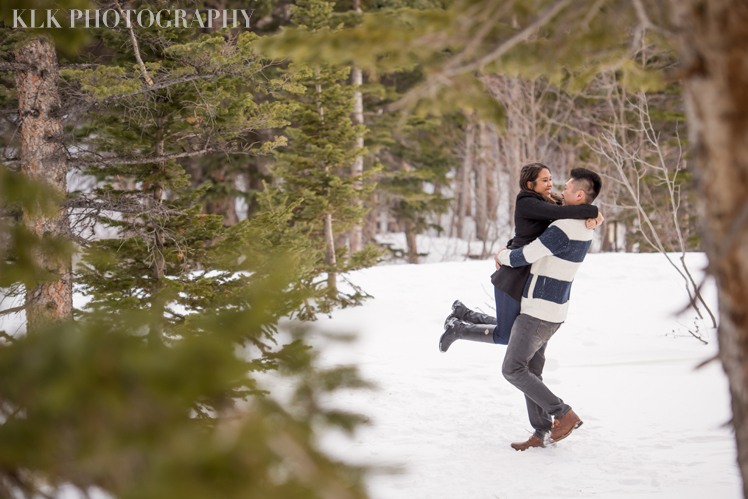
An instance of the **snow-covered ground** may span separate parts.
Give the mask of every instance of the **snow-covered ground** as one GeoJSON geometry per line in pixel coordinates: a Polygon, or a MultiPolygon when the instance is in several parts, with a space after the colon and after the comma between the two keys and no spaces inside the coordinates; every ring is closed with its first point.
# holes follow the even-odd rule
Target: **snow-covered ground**
{"type": "MultiPolygon", "coordinates": [[[[364,377],[378,385],[378,390],[342,393],[334,400],[337,407],[370,415],[371,423],[351,439],[335,434],[322,443],[332,454],[353,462],[391,468],[374,473],[369,480],[372,499],[539,498],[741,498],[741,487],[732,432],[726,425],[731,417],[726,379],[717,360],[698,370],[694,367],[716,353],[715,332],[698,323],[709,344],[705,346],[687,331],[696,329],[692,310],[675,317],[687,301],[681,279],[660,254],[589,254],[575,280],[568,319],[548,345],[545,381],[581,416],[585,425],[551,448],[515,452],[508,444],[529,438],[531,431],[521,394],[500,375],[505,346],[457,341],[445,355],[436,348],[443,322],[456,298],[473,307],[492,313],[492,260],[381,266],[354,273],[350,279],[375,297],[360,307],[338,311],[317,323],[314,341],[321,349],[324,364],[357,363],[364,377]],[[358,340],[350,344],[334,344],[321,332],[358,333],[358,340]]],[[[704,255],[688,255],[693,269],[704,267],[704,255]]],[[[715,288],[707,282],[705,295],[716,311],[715,288]]]]}
{"type": "MultiPolygon", "coordinates": [[[[361,307],[339,310],[315,323],[312,341],[320,349],[323,365],[358,364],[364,377],[378,386],[377,390],[344,392],[335,397],[334,406],[370,416],[371,423],[352,438],[330,433],[321,443],[328,452],[347,461],[379,467],[368,479],[372,499],[515,499],[600,497],[605,499],[654,498],[742,498],[734,439],[727,424],[731,416],[727,383],[718,361],[696,370],[695,366],[716,354],[716,333],[690,311],[680,313],[687,301],[682,279],[660,254],[589,254],[575,279],[568,319],[549,344],[544,378],[549,386],[578,412],[585,425],[551,448],[515,452],[508,444],[528,439],[531,433],[522,395],[502,378],[500,371],[505,346],[457,341],[445,355],[436,347],[452,302],[457,297],[472,308],[493,313],[492,260],[464,260],[467,249],[448,239],[426,240],[421,247],[433,253],[426,261],[454,258],[461,261],[415,265],[382,265],[350,274],[349,279],[374,296],[361,307]],[[354,343],[331,341],[328,333],[358,333],[354,343]],[[697,327],[709,344],[705,345],[690,335],[697,327]]],[[[9,332],[19,332],[23,316],[6,317],[2,326],[9,332]]],[[[707,262],[702,254],[690,254],[688,260],[692,269],[700,270],[707,262]]],[[[703,291],[716,314],[716,291],[709,281],[703,291]]],[[[76,306],[83,306],[86,298],[76,294],[76,306]]],[[[270,386],[274,393],[282,396],[283,386],[270,386]]]]}

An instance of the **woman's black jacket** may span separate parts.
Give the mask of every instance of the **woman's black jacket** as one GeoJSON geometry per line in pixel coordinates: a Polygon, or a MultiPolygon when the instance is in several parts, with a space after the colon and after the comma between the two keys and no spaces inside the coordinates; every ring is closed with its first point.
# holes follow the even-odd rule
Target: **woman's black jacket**
{"type": "MultiPolygon", "coordinates": [[[[509,249],[521,248],[538,238],[553,221],[561,219],[581,219],[596,218],[598,214],[598,208],[592,205],[585,204],[573,206],[562,206],[546,201],[544,196],[535,192],[520,191],[516,200],[514,217],[515,221],[515,237],[506,244],[509,249]]],[[[526,266],[515,268],[504,265],[490,277],[494,286],[520,303],[522,297],[531,266],[526,266]]]]}

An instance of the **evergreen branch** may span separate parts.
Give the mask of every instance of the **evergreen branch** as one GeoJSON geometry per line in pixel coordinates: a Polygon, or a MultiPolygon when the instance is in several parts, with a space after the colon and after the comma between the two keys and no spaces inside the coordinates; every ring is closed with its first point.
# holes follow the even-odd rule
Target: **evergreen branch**
{"type": "MultiPolygon", "coordinates": [[[[155,90],[181,83],[194,81],[200,79],[218,76],[230,76],[247,80],[251,76],[261,73],[268,68],[278,64],[274,62],[270,62],[262,65],[247,75],[242,71],[234,71],[222,68],[213,68],[210,72],[200,73],[193,75],[186,75],[170,81],[168,80],[160,82],[154,83],[153,87],[136,92],[132,94],[124,94],[120,97],[126,97],[130,95],[137,95],[149,90],[155,90]]],[[[253,85],[258,86],[263,86],[258,82],[252,81],[253,85]]],[[[196,66],[195,70],[200,70],[196,66]]],[[[262,87],[268,88],[266,85],[262,87]]],[[[288,81],[288,78],[283,79],[288,81]]],[[[239,68],[241,66],[234,66],[239,68]]]]}
{"type": "MultiPolygon", "coordinates": [[[[187,212],[183,209],[176,209],[160,203],[153,205],[148,205],[149,195],[145,193],[117,195],[108,195],[108,193],[100,193],[94,198],[82,197],[69,199],[62,205],[67,209],[77,211],[74,215],[76,227],[83,226],[82,232],[88,228],[93,236],[93,227],[102,221],[102,215],[107,218],[106,213],[118,213],[125,217],[120,226],[120,235],[130,234],[143,239],[148,246],[152,259],[158,251],[157,246],[152,246],[147,243],[153,235],[151,228],[161,233],[179,246],[179,240],[172,236],[163,221],[171,217],[184,216],[187,212]]],[[[87,246],[91,241],[79,236],[73,239],[83,246],[87,246]]]]}
{"type": "Polygon", "coordinates": [[[80,197],[66,200],[62,206],[67,209],[77,209],[90,210],[86,213],[77,214],[78,217],[92,217],[97,216],[102,212],[111,212],[129,215],[144,215],[147,217],[157,216],[182,215],[183,211],[170,208],[168,206],[161,204],[146,208],[138,197],[133,195],[128,195],[124,196],[120,199],[107,198],[100,195],[96,198],[80,197]]]}
{"type": "Polygon", "coordinates": [[[86,248],[88,248],[90,244],[91,240],[74,233],[70,232],[66,237],[71,241],[76,243],[80,246],[86,248]]]}
{"type": "Polygon", "coordinates": [[[95,105],[112,102],[118,100],[130,97],[134,97],[143,94],[166,88],[178,84],[211,77],[215,76],[219,73],[216,71],[208,73],[204,73],[193,75],[187,75],[170,80],[161,81],[153,84],[146,88],[141,89],[137,91],[129,93],[114,95],[94,102],[95,105]]]}
{"type": "Polygon", "coordinates": [[[187,75],[170,80],[161,81],[149,86],[133,92],[114,95],[98,100],[88,100],[84,98],[76,104],[65,109],[65,114],[70,115],[78,115],[86,112],[93,107],[97,108],[114,102],[171,87],[171,86],[192,81],[214,77],[220,74],[217,70],[213,72],[187,75]]]}
{"type": "Polygon", "coordinates": [[[175,159],[197,156],[214,152],[221,152],[243,154],[251,154],[247,151],[228,149],[217,147],[209,147],[194,151],[185,151],[180,153],[176,153],[157,156],[129,157],[115,157],[91,159],[79,158],[73,158],[68,160],[68,165],[74,167],[104,165],[133,165],[153,163],[159,163],[175,159]]]}
{"type": "MultiPolygon", "coordinates": [[[[159,90],[175,85],[183,83],[188,83],[197,80],[209,78],[217,76],[231,76],[243,78],[247,76],[241,73],[223,70],[217,68],[209,72],[187,75],[170,80],[165,80],[153,83],[152,85],[134,92],[111,96],[91,103],[94,105],[104,104],[130,97],[134,97],[142,94],[159,90]]],[[[264,66],[255,72],[262,72],[268,66],[264,66]]]]}
{"type": "Polygon", "coordinates": [[[211,122],[214,123],[215,121],[214,117],[215,119],[214,113],[211,109],[211,107],[205,99],[202,93],[199,89],[193,79],[192,84],[198,96],[199,96],[205,106],[206,112],[210,117],[211,122]]]}
{"type": "MultiPolygon", "coordinates": [[[[245,79],[252,75],[263,71],[274,64],[270,63],[260,67],[249,75],[247,75],[242,72],[215,68],[208,72],[186,75],[172,79],[168,79],[155,82],[151,85],[144,87],[132,92],[114,95],[97,100],[85,95],[79,95],[78,101],[71,105],[65,107],[63,112],[69,120],[86,112],[92,108],[99,108],[126,99],[168,88],[175,85],[213,78],[219,76],[230,76],[245,79]]],[[[199,67],[194,69],[199,71],[199,67]]],[[[93,67],[97,65],[90,65],[93,67]]]]}

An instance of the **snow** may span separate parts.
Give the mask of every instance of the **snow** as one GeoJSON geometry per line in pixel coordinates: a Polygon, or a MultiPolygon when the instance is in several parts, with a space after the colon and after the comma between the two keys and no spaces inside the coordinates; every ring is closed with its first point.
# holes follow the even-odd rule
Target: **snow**
{"type": "MultiPolygon", "coordinates": [[[[336,407],[367,415],[371,422],[352,438],[329,432],[320,443],[331,455],[353,463],[376,467],[367,482],[372,499],[549,498],[742,498],[733,433],[727,425],[731,415],[727,381],[717,360],[695,370],[695,366],[716,354],[716,333],[692,311],[681,312],[688,301],[682,280],[661,254],[588,254],[575,280],[568,319],[549,343],[544,378],[549,387],[573,407],[585,424],[556,446],[516,453],[508,444],[528,439],[531,433],[522,395],[500,375],[505,346],[458,341],[443,355],[436,347],[452,302],[458,298],[470,307],[493,313],[492,260],[473,260],[413,265],[382,265],[353,273],[347,277],[373,296],[363,306],[335,311],[331,318],[323,317],[315,324],[311,338],[325,365],[356,364],[377,389],[340,392],[332,402],[336,407]],[[330,336],[358,333],[355,343],[334,341],[330,336]],[[707,346],[691,335],[697,326],[708,342],[707,346]]],[[[428,261],[466,257],[454,240],[425,241],[434,252],[428,261]]],[[[698,280],[707,260],[702,254],[688,254],[688,261],[698,280]]],[[[22,329],[22,314],[5,318],[3,326],[10,333],[22,329]]],[[[716,289],[708,280],[703,290],[716,315],[716,289]]],[[[76,292],[75,307],[85,306],[86,298],[76,292]]],[[[284,386],[268,386],[281,398],[284,386]]],[[[14,305],[10,299],[2,307],[14,305]]]]}
{"type": "MultiPolygon", "coordinates": [[[[326,365],[357,363],[364,377],[379,386],[375,391],[345,391],[334,399],[334,406],[370,416],[371,423],[349,438],[337,433],[327,435],[322,444],[334,457],[379,468],[368,480],[372,499],[427,498],[609,498],[739,498],[742,494],[732,430],[726,425],[731,417],[728,385],[718,360],[696,370],[695,366],[716,354],[716,333],[691,310],[678,314],[688,301],[682,280],[661,254],[589,254],[575,280],[568,319],[549,343],[544,379],[550,388],[572,406],[585,423],[569,437],[549,448],[515,452],[508,444],[528,439],[531,433],[522,394],[500,376],[505,346],[458,341],[443,355],[436,347],[452,302],[459,298],[470,307],[492,313],[492,260],[379,266],[351,274],[350,279],[375,297],[360,307],[337,311],[317,323],[313,341],[326,365]],[[358,340],[348,344],[329,340],[329,333],[358,333],[358,340]],[[697,326],[708,342],[707,346],[688,333],[697,326]]],[[[702,254],[688,254],[690,266],[698,275],[707,262],[702,254]]],[[[716,290],[709,280],[703,289],[716,314],[716,290]]]]}

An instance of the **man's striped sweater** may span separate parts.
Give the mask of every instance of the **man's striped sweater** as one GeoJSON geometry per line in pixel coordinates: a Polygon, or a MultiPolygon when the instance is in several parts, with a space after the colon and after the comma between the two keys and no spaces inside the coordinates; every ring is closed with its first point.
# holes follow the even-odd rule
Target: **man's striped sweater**
{"type": "Polygon", "coordinates": [[[586,228],[584,220],[562,219],[552,223],[539,238],[526,246],[513,250],[504,250],[499,253],[498,258],[502,265],[516,267],[532,265],[530,276],[525,287],[521,303],[521,313],[549,322],[560,323],[566,319],[571,287],[575,275],[590,247],[593,231],[586,228]]]}

